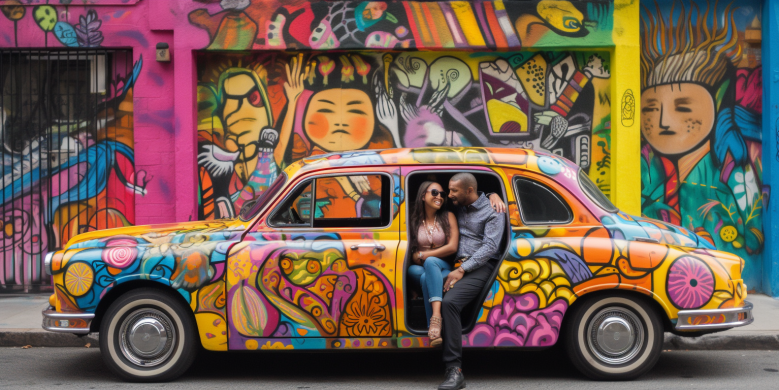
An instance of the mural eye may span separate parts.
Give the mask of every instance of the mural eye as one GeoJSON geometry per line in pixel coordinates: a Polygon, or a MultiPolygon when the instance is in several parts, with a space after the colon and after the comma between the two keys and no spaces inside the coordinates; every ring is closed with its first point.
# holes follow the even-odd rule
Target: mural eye
{"type": "Polygon", "coordinates": [[[250,104],[255,107],[263,107],[263,103],[261,94],[260,94],[259,90],[255,89],[249,96],[248,99],[250,104]]]}
{"type": "Polygon", "coordinates": [[[319,272],[321,267],[319,262],[315,260],[309,260],[306,267],[309,273],[315,274],[319,272]]]}
{"type": "Polygon", "coordinates": [[[574,18],[570,17],[564,17],[563,20],[563,24],[566,28],[573,29],[577,29],[581,26],[578,20],[574,18]]]}
{"type": "Polygon", "coordinates": [[[285,274],[289,274],[292,272],[293,268],[293,266],[291,260],[286,258],[281,261],[281,267],[285,273],[285,274]]]}

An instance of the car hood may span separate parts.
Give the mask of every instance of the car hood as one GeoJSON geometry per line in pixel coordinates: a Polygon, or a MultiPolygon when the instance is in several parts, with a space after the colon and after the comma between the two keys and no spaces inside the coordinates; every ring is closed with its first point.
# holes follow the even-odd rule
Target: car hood
{"type": "Polygon", "coordinates": [[[611,231],[614,238],[636,241],[651,241],[684,247],[708,249],[713,250],[717,248],[710,242],[699,235],[692,232],[685,228],[650,218],[633,216],[620,212],[601,217],[601,221],[607,229],[611,231]]]}
{"type": "Polygon", "coordinates": [[[204,234],[215,233],[227,233],[241,232],[246,229],[245,223],[238,220],[224,219],[225,220],[202,221],[162,224],[132,226],[94,231],[81,234],[74,237],[67,243],[63,249],[97,247],[101,246],[98,242],[102,239],[113,237],[159,237],[191,233],[200,233],[204,234]]]}

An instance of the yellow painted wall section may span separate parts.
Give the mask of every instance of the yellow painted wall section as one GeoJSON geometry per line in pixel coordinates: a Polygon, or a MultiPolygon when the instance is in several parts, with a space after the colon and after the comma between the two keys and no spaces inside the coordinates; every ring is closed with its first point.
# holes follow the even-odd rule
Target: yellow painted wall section
{"type": "Polygon", "coordinates": [[[640,98],[640,39],[639,0],[615,0],[614,9],[614,26],[612,34],[615,47],[612,59],[612,161],[612,189],[611,196],[613,203],[624,212],[635,215],[641,215],[641,190],[640,173],[640,114],[639,110],[640,98]]]}

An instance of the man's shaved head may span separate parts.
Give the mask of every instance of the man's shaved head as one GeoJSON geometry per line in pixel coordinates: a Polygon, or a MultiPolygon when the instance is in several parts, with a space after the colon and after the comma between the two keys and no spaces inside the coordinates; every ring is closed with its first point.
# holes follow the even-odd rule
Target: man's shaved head
{"type": "Polygon", "coordinates": [[[451,178],[449,184],[449,198],[454,206],[465,206],[469,205],[478,199],[477,190],[477,183],[475,177],[469,173],[458,173],[451,178]]]}
{"type": "Polygon", "coordinates": [[[453,176],[450,180],[450,182],[459,182],[463,189],[467,189],[472,186],[474,192],[478,191],[476,178],[470,173],[458,173],[453,176]]]}

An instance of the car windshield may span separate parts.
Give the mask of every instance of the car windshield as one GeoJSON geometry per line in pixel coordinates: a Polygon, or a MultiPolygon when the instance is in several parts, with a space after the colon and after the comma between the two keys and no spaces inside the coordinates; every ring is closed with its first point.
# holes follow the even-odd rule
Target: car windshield
{"type": "Polygon", "coordinates": [[[242,207],[239,214],[239,219],[246,222],[252,219],[259,211],[261,207],[265,202],[265,200],[275,196],[283,186],[286,181],[286,175],[282,172],[267,189],[259,196],[245,203],[242,207]]]}
{"type": "Polygon", "coordinates": [[[588,198],[601,208],[612,213],[619,211],[617,207],[613,205],[609,199],[602,192],[581,169],[579,172],[579,183],[581,188],[588,198]]]}

